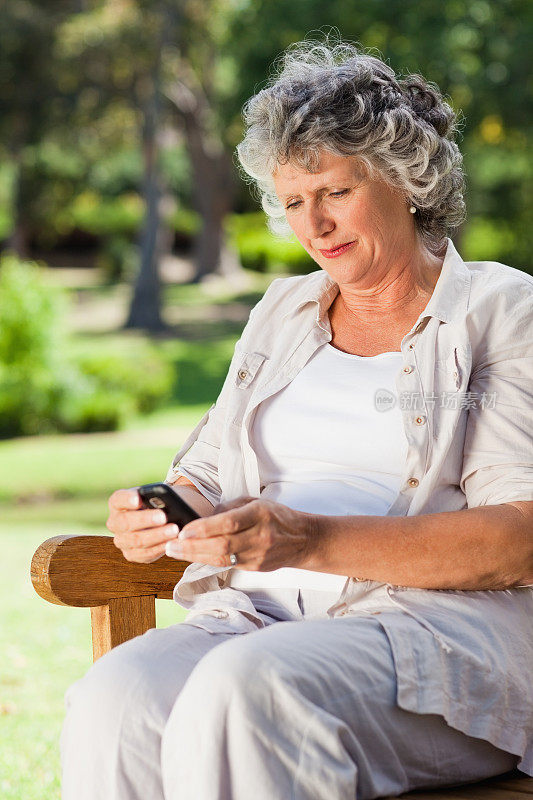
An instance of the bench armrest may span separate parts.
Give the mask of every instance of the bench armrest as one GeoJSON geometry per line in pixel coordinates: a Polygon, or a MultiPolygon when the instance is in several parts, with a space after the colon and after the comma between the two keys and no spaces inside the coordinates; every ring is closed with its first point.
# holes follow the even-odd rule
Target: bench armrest
{"type": "Polygon", "coordinates": [[[50,538],[38,547],[33,557],[31,567],[31,580],[36,591],[43,599],[56,604],[91,608],[93,643],[93,655],[95,660],[113,647],[155,626],[155,598],[172,598],[173,589],[189,563],[164,556],[150,564],[128,563],[110,536],[64,535],[50,538]]]}

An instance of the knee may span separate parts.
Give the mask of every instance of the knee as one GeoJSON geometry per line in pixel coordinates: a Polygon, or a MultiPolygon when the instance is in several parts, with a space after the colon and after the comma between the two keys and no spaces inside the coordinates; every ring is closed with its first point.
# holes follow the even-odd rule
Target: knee
{"type": "Polygon", "coordinates": [[[85,675],[69,687],[65,695],[66,718],[72,721],[78,718],[84,729],[96,729],[102,733],[106,728],[105,721],[122,719],[129,708],[136,707],[136,712],[139,713],[139,706],[135,695],[144,682],[148,685],[143,687],[143,694],[148,691],[149,681],[146,681],[146,669],[129,647],[123,644],[104,655],[93,664],[85,675]]]}
{"type": "MultiPolygon", "coordinates": [[[[275,648],[269,647],[269,629],[262,629],[244,636],[233,637],[212,650],[199,661],[191,672],[176,702],[174,709],[179,705],[179,715],[194,713],[195,709],[202,708],[202,714],[207,709],[220,708],[220,704],[244,709],[254,705],[261,708],[267,708],[272,704],[266,701],[273,691],[282,691],[282,684],[291,681],[291,666],[282,659],[275,648]]],[[[278,625],[292,625],[288,622],[278,625]]]]}

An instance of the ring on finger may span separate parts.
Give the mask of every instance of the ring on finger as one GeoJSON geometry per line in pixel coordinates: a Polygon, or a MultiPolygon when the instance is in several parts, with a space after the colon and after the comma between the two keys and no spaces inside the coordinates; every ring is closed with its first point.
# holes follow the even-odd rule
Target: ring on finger
{"type": "Polygon", "coordinates": [[[229,553],[229,557],[230,565],[231,567],[235,567],[237,565],[238,561],[237,555],[234,553],[230,554],[229,553]]]}

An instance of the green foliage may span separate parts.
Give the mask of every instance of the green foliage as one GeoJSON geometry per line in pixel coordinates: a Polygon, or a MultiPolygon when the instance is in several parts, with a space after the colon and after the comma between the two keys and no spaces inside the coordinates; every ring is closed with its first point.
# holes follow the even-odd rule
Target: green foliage
{"type": "Polygon", "coordinates": [[[64,365],[60,357],[62,334],[58,321],[62,307],[62,299],[58,292],[52,293],[44,284],[37,264],[20,262],[13,256],[7,255],[0,262],[0,436],[36,433],[53,425],[55,410],[62,396],[64,381],[64,365]]]}
{"type": "Polygon", "coordinates": [[[95,431],[114,430],[122,426],[133,414],[151,411],[171,394],[174,381],[174,369],[159,351],[147,344],[139,346],[128,354],[108,352],[82,355],[76,359],[67,356],[67,340],[62,327],[63,296],[46,285],[37,264],[22,262],[13,256],[4,256],[0,263],[0,438],[57,431],[95,431]]]}
{"type": "Polygon", "coordinates": [[[144,212],[144,205],[140,197],[136,193],[131,193],[114,198],[104,197],[92,190],[86,190],[77,196],[58,219],[62,232],[66,233],[74,228],[78,228],[98,236],[125,234],[132,234],[137,231],[142,221],[144,212]]]}
{"type": "Polygon", "coordinates": [[[123,280],[130,280],[137,270],[139,259],[138,247],[128,238],[122,235],[115,235],[105,239],[100,250],[96,263],[97,267],[101,268],[109,283],[113,283],[123,280]]]}
{"type": "Polygon", "coordinates": [[[287,272],[297,274],[304,274],[318,268],[316,264],[300,244],[295,239],[285,239],[275,236],[267,230],[265,215],[259,212],[231,216],[227,221],[227,230],[230,240],[237,251],[242,265],[246,268],[261,272],[287,272]]]}
{"type": "Polygon", "coordinates": [[[179,206],[170,216],[167,220],[167,222],[175,232],[180,234],[186,238],[191,238],[197,234],[201,225],[201,221],[198,213],[189,209],[179,206]]]}
{"type": "Polygon", "coordinates": [[[123,427],[127,421],[135,412],[135,402],[127,393],[100,388],[96,382],[97,388],[90,387],[85,393],[78,392],[64,398],[62,403],[60,429],[65,432],[76,432],[91,433],[117,430],[123,427]]]}
{"type": "Polygon", "coordinates": [[[136,344],[135,351],[130,354],[108,352],[87,354],[79,357],[77,363],[83,375],[87,376],[105,392],[118,394],[122,393],[132,400],[136,411],[146,413],[153,411],[163,400],[168,399],[173,387],[174,373],[170,365],[157,350],[146,343],[142,346],[136,344]]]}

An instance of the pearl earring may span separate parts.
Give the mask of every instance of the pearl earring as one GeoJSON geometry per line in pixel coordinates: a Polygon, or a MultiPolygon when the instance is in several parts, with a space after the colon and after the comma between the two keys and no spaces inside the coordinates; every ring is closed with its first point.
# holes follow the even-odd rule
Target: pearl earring
{"type": "Polygon", "coordinates": [[[411,214],[415,214],[417,210],[416,207],[412,206],[410,206],[409,210],[411,214]]]}

